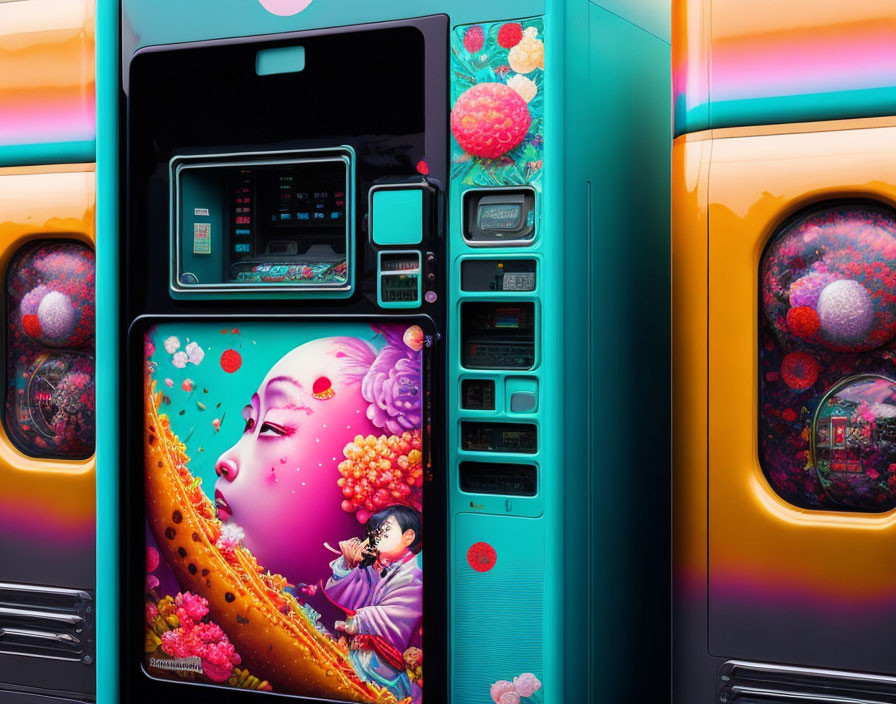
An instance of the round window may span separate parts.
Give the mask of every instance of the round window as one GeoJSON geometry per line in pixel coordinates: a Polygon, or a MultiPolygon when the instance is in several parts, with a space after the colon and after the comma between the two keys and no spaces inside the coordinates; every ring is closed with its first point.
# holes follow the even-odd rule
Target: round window
{"type": "Polygon", "coordinates": [[[812,449],[811,453],[814,466],[823,487],[832,500],[842,505],[863,510],[881,510],[896,506],[896,381],[883,376],[868,374],[848,377],[833,386],[821,399],[813,416],[811,432],[812,449]]]}

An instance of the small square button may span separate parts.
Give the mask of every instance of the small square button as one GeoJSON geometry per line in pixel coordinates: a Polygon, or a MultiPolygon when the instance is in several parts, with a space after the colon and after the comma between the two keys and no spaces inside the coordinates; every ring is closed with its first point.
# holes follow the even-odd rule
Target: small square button
{"type": "Polygon", "coordinates": [[[374,244],[386,246],[397,245],[417,245],[423,240],[423,190],[419,188],[382,188],[373,191],[370,217],[371,237],[374,244]]]}
{"type": "Polygon", "coordinates": [[[531,392],[517,392],[510,395],[510,410],[514,413],[530,413],[535,411],[537,407],[537,398],[535,393],[531,392]]]}

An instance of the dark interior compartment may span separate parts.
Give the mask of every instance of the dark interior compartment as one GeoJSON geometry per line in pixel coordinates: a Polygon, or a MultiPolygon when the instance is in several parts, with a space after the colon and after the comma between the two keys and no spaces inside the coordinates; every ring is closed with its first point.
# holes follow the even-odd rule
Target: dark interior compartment
{"type": "Polygon", "coordinates": [[[462,408],[473,410],[495,410],[495,381],[484,379],[465,379],[462,383],[462,408]]]}
{"type": "Polygon", "coordinates": [[[533,424],[490,422],[472,422],[466,421],[461,423],[461,448],[466,451],[493,452],[508,452],[532,454],[537,453],[537,427],[533,424]]]}
{"type": "Polygon", "coordinates": [[[470,369],[531,369],[535,363],[535,307],[533,302],[467,302],[461,308],[462,348],[462,364],[470,369]]]}
{"type": "MultiPolygon", "coordinates": [[[[131,281],[125,303],[128,317],[147,311],[198,311],[205,307],[200,297],[170,301],[171,278],[186,291],[211,274],[184,267],[186,281],[171,275],[169,255],[171,160],[230,156],[232,162],[247,154],[346,149],[352,156],[353,189],[336,188],[334,176],[323,174],[320,183],[280,190],[281,178],[291,174],[273,171],[226,174],[213,199],[225,213],[217,224],[211,223],[211,236],[231,230],[232,240],[223,243],[234,262],[215,264],[213,276],[249,289],[247,277],[264,286],[252,290],[257,299],[285,282],[265,279],[271,266],[285,267],[288,277],[302,273],[305,264],[340,267],[344,254],[350,281],[327,281],[324,286],[299,284],[304,292],[319,288],[321,299],[332,293],[353,303],[356,312],[377,312],[376,252],[366,244],[367,192],[376,184],[420,176],[416,165],[426,162],[429,182],[436,190],[447,181],[447,148],[446,25],[444,16],[403,22],[277,36],[143,49],[126,69],[128,159],[127,265],[131,281]],[[303,70],[258,76],[255,65],[259,51],[298,46],[305,49],[303,70]],[[345,190],[345,215],[340,227],[310,220],[307,229],[299,217],[298,193],[308,193],[327,214],[342,217],[336,194],[345,190]],[[354,251],[347,251],[343,227],[355,223],[354,251]],[[246,187],[253,202],[240,204],[230,200],[246,187]],[[235,218],[251,216],[250,224],[235,218]],[[249,206],[253,213],[235,212],[249,206]],[[313,193],[330,194],[315,200],[313,193]]],[[[421,252],[433,252],[441,264],[441,234],[435,211],[425,224],[421,252]]],[[[264,311],[289,309],[288,297],[266,302],[264,311]]],[[[192,225],[184,236],[193,239],[192,225]]]]}
{"type": "Polygon", "coordinates": [[[461,462],[460,467],[460,480],[461,490],[468,493],[496,495],[525,496],[535,496],[537,492],[537,470],[535,465],[480,462],[461,462]]]}

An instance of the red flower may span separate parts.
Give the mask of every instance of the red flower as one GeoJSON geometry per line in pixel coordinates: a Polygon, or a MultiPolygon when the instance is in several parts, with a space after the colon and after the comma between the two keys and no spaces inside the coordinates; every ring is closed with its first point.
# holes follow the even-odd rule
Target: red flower
{"type": "Polygon", "coordinates": [[[790,408],[786,408],[782,413],[782,418],[788,422],[792,422],[796,421],[798,417],[798,413],[794,410],[790,408]]]}
{"type": "Polygon", "coordinates": [[[820,327],[820,320],[816,311],[812,308],[808,306],[798,306],[788,310],[786,316],[786,321],[788,328],[793,335],[806,339],[811,338],[816,335],[820,327]]]}
{"type": "Polygon", "coordinates": [[[815,358],[807,352],[793,352],[786,355],[783,359],[780,372],[783,379],[790,388],[797,390],[805,390],[812,386],[817,380],[820,367],[815,358]]]}
{"type": "Polygon", "coordinates": [[[497,40],[499,45],[504,48],[509,49],[519,44],[523,37],[523,32],[521,24],[517,23],[505,23],[500,29],[497,36],[497,40]]]}
{"type": "Polygon", "coordinates": [[[451,130],[460,147],[470,155],[488,158],[497,158],[520,144],[523,140],[531,124],[531,116],[526,102],[511,88],[503,83],[490,82],[474,85],[458,97],[451,114],[451,130]]]}
{"type": "Polygon", "coordinates": [[[41,327],[37,315],[25,315],[22,319],[23,326],[27,334],[32,337],[39,337],[42,333],[41,327]]]}
{"type": "Polygon", "coordinates": [[[464,35],[463,42],[464,46],[470,54],[474,54],[480,51],[484,44],[484,35],[483,28],[478,24],[467,29],[464,35]]]}

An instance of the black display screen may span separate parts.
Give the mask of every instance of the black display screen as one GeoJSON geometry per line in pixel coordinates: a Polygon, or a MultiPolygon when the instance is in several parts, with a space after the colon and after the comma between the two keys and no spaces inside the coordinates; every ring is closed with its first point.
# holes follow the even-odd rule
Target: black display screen
{"type": "Polygon", "coordinates": [[[508,230],[515,230],[520,227],[522,216],[522,205],[519,203],[506,203],[502,204],[482,204],[479,208],[479,227],[483,230],[487,231],[508,230]]]}

